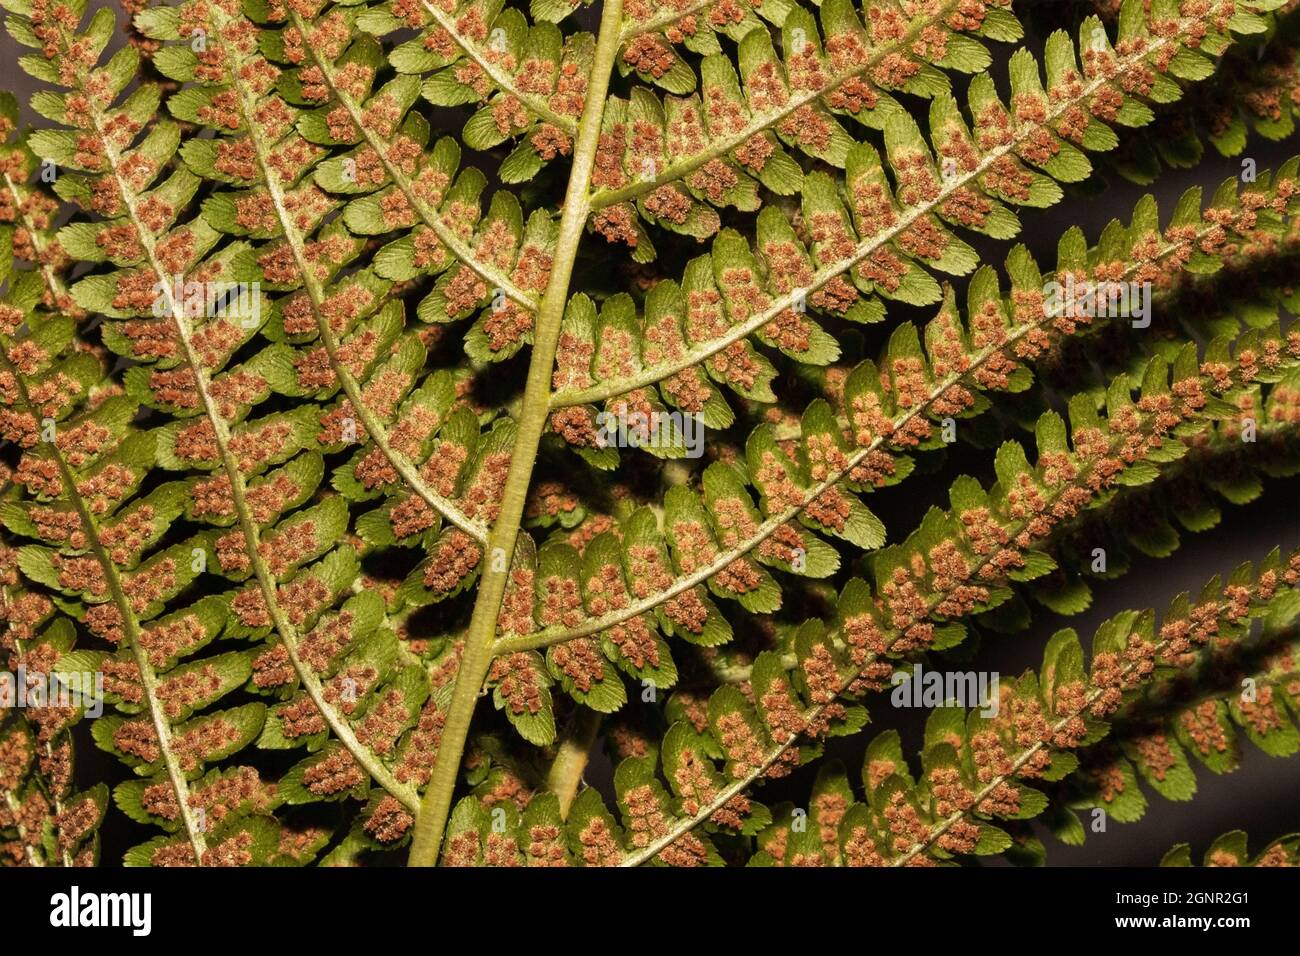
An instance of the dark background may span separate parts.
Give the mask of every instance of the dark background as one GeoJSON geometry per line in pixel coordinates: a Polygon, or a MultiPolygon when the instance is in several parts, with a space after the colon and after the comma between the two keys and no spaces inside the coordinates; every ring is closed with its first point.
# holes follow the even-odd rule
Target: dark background
{"type": "MultiPolygon", "coordinates": [[[[1086,642],[1098,624],[1123,608],[1164,607],[1178,591],[1199,589],[1209,578],[1280,545],[1284,552],[1300,545],[1300,479],[1266,481],[1265,495],[1246,507],[1225,506],[1221,526],[1203,535],[1183,534],[1183,544],[1170,560],[1137,559],[1130,573],[1114,581],[1094,584],[1095,604],[1083,614],[1062,619],[1037,606],[1030,631],[983,643],[976,666],[1010,675],[1040,664],[1043,641],[1059,627],[1074,627],[1086,642]]],[[[1245,741],[1242,766],[1232,774],[1217,777],[1194,762],[1198,783],[1198,796],[1190,803],[1172,803],[1148,790],[1148,811],[1138,824],[1111,823],[1104,834],[1089,833],[1084,847],[1065,847],[1045,833],[1050,865],[1153,865],[1175,842],[1190,842],[1196,860],[1215,836],[1238,827],[1251,833],[1251,850],[1258,850],[1275,837],[1300,829],[1300,758],[1285,760],[1267,757],[1245,741]]],[[[1137,199],[1152,191],[1166,215],[1185,188],[1199,183],[1209,195],[1223,180],[1240,175],[1242,157],[1224,158],[1208,146],[1203,160],[1194,170],[1166,170],[1151,188],[1138,187],[1111,172],[1102,159],[1092,156],[1098,172],[1086,190],[1068,187],[1066,200],[1049,210],[1021,210],[1024,230],[1017,240],[1026,243],[1046,269],[1055,261],[1056,241],[1069,224],[1081,226],[1091,244],[1111,218],[1127,219],[1137,199]]],[[[874,495],[869,502],[895,536],[915,526],[928,506],[945,503],[948,485],[959,474],[987,463],[989,452],[969,449],[955,453],[936,474],[915,476],[899,488],[874,495]]],[[[38,84],[13,63],[24,50],[7,35],[0,36],[0,87],[13,91],[23,105],[25,122],[42,123],[26,104],[38,84]]],[[[1054,21],[1067,22],[1079,4],[1043,1],[1021,19],[1027,24],[1024,45],[1039,54],[1054,21]]],[[[881,727],[898,726],[907,752],[918,751],[925,713],[881,707],[879,698],[872,709],[881,727]]],[[[103,830],[105,864],[113,865],[126,847],[145,838],[135,825],[117,826],[125,819],[113,810],[103,830]]],[[[107,773],[126,775],[122,768],[87,741],[79,741],[79,780],[103,779],[107,773]]],[[[1252,136],[1245,152],[1264,171],[1300,150],[1297,140],[1271,144],[1252,136]]],[[[764,790],[763,801],[806,798],[812,776],[805,772],[764,790]]],[[[832,751],[849,765],[852,779],[874,728],[839,743],[832,751]]],[[[587,778],[590,783],[610,792],[610,764],[598,742],[587,778]]],[[[1010,244],[975,240],[964,234],[985,260],[1000,265],[1010,244]]],[[[435,133],[457,135],[466,114],[438,109],[431,114],[448,125],[435,133]]],[[[1005,91],[1005,48],[990,43],[998,58],[991,72],[1005,91]]],[[[468,151],[464,161],[481,164],[490,175],[496,161],[468,151]]],[[[890,306],[890,319],[930,316],[890,306]]],[[[962,101],[966,81],[954,76],[954,90],[962,101]]],[[[595,17],[589,8],[578,15],[594,30],[595,17]]],[[[963,301],[965,283],[957,279],[959,301],[963,301]]],[[[105,5],[101,0],[90,0],[89,10],[105,5]]],[[[1156,310],[1154,323],[1170,319],[1156,310]]]]}

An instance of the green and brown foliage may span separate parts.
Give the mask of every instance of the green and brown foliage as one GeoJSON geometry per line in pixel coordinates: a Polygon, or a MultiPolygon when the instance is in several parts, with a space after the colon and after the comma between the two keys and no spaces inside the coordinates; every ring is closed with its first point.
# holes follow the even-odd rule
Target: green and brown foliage
{"type": "MultiPolygon", "coordinates": [[[[995,715],[948,705],[933,710],[917,761],[887,722],[890,683],[916,662],[977,661],[984,643],[1037,632],[1040,613],[1077,614],[1138,555],[1160,558],[1300,470],[1299,158],[1158,204],[1150,195],[1091,237],[1071,217],[1103,167],[1143,183],[1203,159],[1294,136],[1299,100],[1296,3],[1282,0],[1122,0],[1027,40],[1021,0],[582,0],[132,0],[127,18],[79,0],[0,0],[19,67],[37,81],[28,129],[16,98],[0,93],[0,438],[6,443],[0,509],[0,643],[8,669],[37,684],[63,672],[102,674],[106,707],[5,707],[0,713],[0,860],[20,865],[96,865],[105,826],[132,833],[126,865],[936,865],[995,855],[1037,864],[1050,854],[1030,820],[1077,844],[1086,810],[1131,823],[1149,808],[1139,781],[1166,800],[1192,799],[1198,763],[1218,774],[1236,767],[1242,738],[1277,758],[1300,750],[1300,555],[1294,540],[1197,592],[1107,619],[1086,652],[1072,629],[1043,636],[1042,669],[1002,681],[995,715]],[[1094,284],[1148,290],[1150,324],[1053,303],[1049,288],[1094,284]],[[861,777],[823,755],[829,737],[864,736],[861,777]],[[1016,241],[1030,218],[1057,223],[1054,262],[1016,241]],[[765,783],[801,773],[812,786],[804,801],[763,803],[765,783]],[[955,443],[987,467],[936,480],[955,443]],[[593,751],[614,758],[611,787],[584,781],[593,751]],[[609,422],[672,422],[663,428],[610,442],[609,422]],[[903,499],[930,504],[919,521],[886,519],[903,499]]],[[[1280,837],[1253,857],[1239,831],[1211,846],[1208,864],[1296,863],[1296,837],[1280,837]]],[[[1191,865],[1185,844],[1163,862],[1191,865]]]]}

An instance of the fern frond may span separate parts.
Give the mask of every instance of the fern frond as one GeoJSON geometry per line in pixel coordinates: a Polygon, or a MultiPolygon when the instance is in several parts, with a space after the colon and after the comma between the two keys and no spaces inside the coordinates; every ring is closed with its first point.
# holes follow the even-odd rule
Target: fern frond
{"type": "Polygon", "coordinates": [[[423,83],[423,96],[437,106],[485,104],[466,125],[465,139],[477,148],[484,149],[503,141],[508,134],[536,133],[539,125],[545,123],[571,138],[575,134],[582,105],[583,87],[573,88],[572,79],[584,79],[590,68],[591,35],[565,38],[547,18],[531,26],[520,10],[489,2],[453,3],[450,8],[423,0],[416,0],[397,9],[397,4],[380,4],[358,16],[356,26],[379,37],[403,28],[421,29],[419,36],[395,46],[388,59],[399,73],[411,75],[431,74],[423,83]],[[475,133],[489,135],[488,139],[475,139],[475,133]],[[565,40],[572,48],[560,52],[565,40]],[[488,128],[501,130],[493,137],[488,128]]]}
{"type": "Polygon", "coordinates": [[[1116,169],[1128,179],[1143,184],[1154,181],[1163,167],[1190,168],[1202,160],[1208,143],[1220,156],[1231,157],[1243,155],[1252,135],[1266,141],[1282,141],[1294,132],[1300,84],[1297,62],[1300,50],[1300,19],[1281,11],[1270,15],[1270,29],[1229,50],[1219,73],[1222,82],[1202,84],[1178,107],[1163,112],[1145,133],[1121,144],[1113,159],[1116,169]]]}
{"type": "MultiPolygon", "coordinates": [[[[608,167],[597,170],[593,230],[631,247],[635,261],[650,261],[655,253],[638,221],[645,218],[701,239],[717,231],[718,218],[703,202],[755,209],[755,183],[739,160],[719,158],[739,148],[767,188],[780,195],[798,192],[815,248],[799,291],[810,296],[868,258],[873,260],[853,278],[861,292],[907,301],[933,294],[926,267],[964,275],[964,248],[943,223],[1004,238],[1017,233],[1020,223],[1007,206],[1050,207],[1063,195],[1055,183],[1084,180],[1092,169],[1084,151],[1112,150],[1119,140],[1106,122],[1140,127],[1155,118],[1150,105],[1176,101],[1183,93],[1175,77],[1191,83],[1214,72],[1211,58],[1231,43],[1230,22],[1248,31],[1256,27],[1248,4],[1226,2],[1215,16],[1146,14],[1134,3],[1113,47],[1100,21],[1092,17],[1080,26],[1078,49],[1063,31],[1050,37],[1045,52],[1049,97],[1035,56],[1021,48],[1010,59],[1012,108],[1004,106],[985,70],[991,61],[983,48],[928,14],[920,14],[898,41],[905,54],[882,46],[877,64],[866,48],[867,34],[848,2],[823,7],[823,18],[834,15],[830,60],[824,63],[813,17],[796,6],[783,24],[784,65],[763,29],[747,33],[739,52],[745,94],[727,57],[704,60],[707,127],[696,101],[673,113],[644,98],[607,112],[608,167]],[[865,114],[861,121],[884,132],[887,168],[872,147],[856,143],[817,102],[825,93],[842,89],[847,77],[857,85],[844,99],[865,114]],[[885,87],[892,77],[933,98],[929,121],[933,153],[913,119],[892,100],[862,111],[876,91],[858,75],[865,69],[885,87]],[[845,187],[854,208],[850,221],[828,177],[812,175],[801,183],[797,168],[769,137],[773,128],[785,142],[845,172],[845,187]],[[942,76],[921,64],[938,53],[941,64],[977,74],[969,85],[969,126],[942,76]],[[724,133],[712,146],[695,146],[716,126],[724,133]],[[621,164],[616,162],[622,137],[630,142],[621,164]],[[898,188],[891,190],[883,169],[894,170],[898,188]],[[698,170],[683,189],[671,185],[698,170]]],[[[767,322],[796,306],[796,298],[778,298],[767,322]]],[[[873,30],[881,31],[891,16],[874,8],[873,30]]],[[[855,296],[841,282],[832,285],[838,299],[855,296]]],[[[791,290],[769,289],[774,298],[791,290]]],[[[844,106],[832,93],[830,105],[844,106]]]]}
{"type": "MultiPolygon", "coordinates": [[[[1190,345],[1172,375],[1162,360],[1154,360],[1143,377],[1142,396],[1134,403],[1124,376],[1107,393],[1108,419],[1100,418],[1091,401],[1081,396],[1070,404],[1074,449],[1070,450],[1064,422],[1054,413],[1044,414],[1038,425],[1039,462],[1032,469],[1019,445],[1007,442],[997,454],[998,484],[987,493],[971,479],[961,479],[951,488],[952,512],[931,511],[917,532],[900,545],[879,552],[872,563],[876,589],[855,578],[840,595],[837,633],[829,633],[812,620],[795,635],[793,661],[768,651],[756,658],[750,675],[756,707],[730,686],[718,690],[709,703],[709,730],[728,761],[729,785],[713,790],[703,809],[681,821],[628,859],[628,863],[644,862],[725,807],[754,782],[799,762],[799,751],[790,749],[805,733],[815,737],[854,732],[866,722],[865,711],[836,701],[845,691],[851,699],[883,684],[893,669],[883,656],[953,646],[965,636],[959,619],[997,607],[1010,597],[1009,582],[1034,579],[1053,570],[1056,562],[1040,549],[1064,525],[1119,485],[1145,483],[1158,474],[1155,463],[1177,459],[1183,447],[1173,436],[1197,427],[1193,420],[1233,412],[1216,398],[1240,386],[1215,377],[1213,358],[1203,370],[1195,366],[1195,351],[1190,345]]],[[[691,765],[697,771],[706,750],[696,753],[691,765]]],[[[1254,346],[1245,340],[1238,345],[1250,354],[1254,346]]],[[[1223,342],[1209,352],[1222,355],[1223,342]]]]}
{"type": "MultiPolygon", "coordinates": [[[[0,0],[18,66],[36,80],[35,130],[20,132],[17,100],[0,95],[0,649],[37,684],[67,671],[103,677],[102,707],[0,707],[0,862],[34,866],[98,864],[104,847],[131,866],[360,865],[405,854],[408,866],[935,862],[988,853],[1040,863],[1042,825],[1073,841],[1083,807],[1137,816],[1141,777],[1177,797],[1194,761],[1176,728],[1207,701],[1231,731],[1279,754],[1300,745],[1291,717],[1293,664],[1261,656],[1293,626],[1299,554],[1177,601],[1158,635],[1151,614],[1124,613],[1102,628],[1091,672],[1068,634],[1050,640],[1044,671],[1003,688],[1001,717],[936,713],[918,779],[889,734],[871,744],[863,799],[828,752],[868,725],[868,695],[929,654],[965,659],[1048,610],[1076,614],[1138,554],[1159,557],[1298,472],[1300,159],[1185,192],[1163,216],[1150,196],[1095,237],[1063,224],[1050,272],[1016,239],[1023,209],[1059,210],[1104,190],[1095,156],[1141,174],[1200,155],[1178,117],[1217,122],[1216,96],[1255,115],[1259,138],[1287,133],[1295,0],[1106,0],[1101,16],[999,0],[669,0],[330,0],[133,0],[124,37],[112,12],[74,0],[0,0]],[[770,804],[772,780],[817,763],[809,805],[770,804]],[[603,794],[583,780],[599,740],[615,770],[603,794]],[[902,498],[957,464],[942,504],[902,498]],[[1253,678],[1268,700],[1236,701],[1220,674],[1253,678]],[[1161,760],[1181,752],[1188,770],[1165,786],[1161,760]],[[1002,753],[984,780],[974,759],[1002,753]],[[1195,664],[1191,639],[1218,649],[1195,664]]],[[[1230,153],[1247,127],[1220,123],[1218,146],[1230,153]]]]}
{"type": "MultiPolygon", "coordinates": [[[[719,218],[710,206],[755,209],[759,184],[781,196],[799,191],[803,173],[781,144],[842,168],[855,140],[838,124],[835,112],[877,129],[905,112],[888,90],[904,90],[924,96],[948,93],[949,84],[941,69],[976,74],[991,63],[991,56],[975,36],[1014,41],[1020,37],[1019,23],[1005,9],[964,11],[952,0],[909,15],[890,4],[870,7],[868,30],[850,1],[833,0],[819,11],[824,43],[819,35],[817,18],[796,4],[761,11],[781,24],[782,56],[777,53],[766,29],[751,28],[738,40],[737,65],[719,51],[705,56],[700,66],[699,95],[660,100],[646,89],[634,89],[631,100],[612,103],[605,116],[601,164],[594,179],[593,207],[610,211],[596,217],[594,226],[611,240],[627,240],[638,262],[655,257],[646,232],[635,224],[640,218],[701,239],[717,231],[719,218]]],[[[694,94],[697,76],[662,40],[642,32],[624,48],[619,68],[677,95],[694,94]]]]}
{"type": "MultiPolygon", "coordinates": [[[[777,496],[758,471],[759,460],[749,461],[750,479],[760,493],[761,514],[752,515],[744,532],[719,527],[716,533],[733,538],[725,547],[705,542],[705,550],[676,561],[677,579],[614,611],[601,614],[572,629],[550,629],[498,645],[501,652],[539,648],[597,632],[638,616],[708,581],[737,562],[752,566],[745,558],[820,501],[834,512],[844,503],[851,511],[838,526],[814,519],[808,528],[861,538],[850,518],[867,527],[873,518],[850,492],[886,481],[899,469],[893,451],[941,446],[927,420],[966,414],[975,406],[978,390],[1022,390],[1028,383],[1023,363],[1045,353],[1056,339],[1079,333],[1089,322],[1048,314],[1042,303],[1046,278],[1024,249],[1014,250],[1007,263],[1013,284],[1008,304],[991,269],[983,269],[971,283],[968,323],[960,323],[950,295],[944,311],[920,333],[910,325],[900,325],[892,335],[880,367],[868,361],[857,367],[844,384],[844,406],[852,429],[845,437],[826,403],[814,403],[802,418],[801,448],[821,448],[816,456],[804,449],[796,462],[773,445],[763,427],[749,438],[750,455],[775,455],[793,488],[777,496]]],[[[1113,223],[1096,249],[1088,250],[1080,232],[1073,230],[1060,241],[1057,275],[1083,272],[1098,277],[1161,279],[1167,284],[1180,271],[1211,272],[1234,224],[1269,234],[1278,228],[1251,210],[1272,204],[1277,215],[1290,215],[1297,163],[1291,160],[1276,178],[1276,194],[1266,185],[1255,198],[1238,197],[1231,183],[1218,193],[1209,210],[1201,213],[1199,191],[1185,193],[1169,225],[1161,230],[1154,202],[1141,202],[1128,229],[1113,223]]],[[[792,565],[781,549],[802,548],[810,576],[821,577],[835,569],[818,560],[811,535],[791,528],[791,541],[774,544],[768,562],[788,571],[792,565]]],[[[742,587],[743,576],[731,585],[710,584],[717,596],[742,596],[752,591],[769,610],[773,602],[761,580],[742,587]]],[[[1284,349],[1300,348],[1300,337],[1290,332],[1284,349]]],[[[662,576],[639,574],[638,580],[651,583],[662,576]]],[[[696,522],[710,538],[714,530],[706,523],[696,522]]],[[[687,498],[680,489],[675,500],[687,498]]]]}
{"type": "MultiPolygon", "coordinates": [[[[825,366],[839,355],[838,345],[810,318],[806,306],[825,306],[851,320],[880,321],[885,309],[875,294],[919,305],[940,301],[942,292],[925,267],[962,274],[972,271],[977,261],[973,252],[933,216],[942,204],[955,198],[975,173],[967,171],[940,184],[935,163],[911,119],[900,118],[892,124],[890,164],[895,167],[919,156],[921,184],[914,186],[912,202],[900,202],[889,188],[880,158],[871,147],[857,147],[847,170],[848,189],[855,198],[851,221],[829,177],[804,189],[803,219],[812,225],[812,252],[775,209],[765,209],[758,222],[760,260],[737,233],[723,233],[715,243],[712,255],[691,262],[677,291],[671,286],[647,307],[643,335],[619,349],[621,362],[586,365],[595,350],[580,313],[572,313],[567,324],[576,351],[557,369],[557,392],[551,404],[558,409],[605,400],[659,383],[666,402],[697,412],[716,395],[705,376],[749,399],[772,401],[767,385],[773,374],[767,362],[744,340],[757,333],[760,341],[798,361],[825,366]],[[859,267],[851,283],[842,275],[867,260],[869,267],[859,267]]],[[[1011,157],[1008,146],[994,148],[977,169],[981,171],[1011,157]]],[[[1031,121],[1017,128],[1020,143],[1046,128],[1031,121]]],[[[578,431],[574,412],[563,417],[567,431],[578,431]]]]}
{"type": "MultiPolygon", "coordinates": [[[[155,125],[136,152],[129,148],[141,124],[108,135],[117,119],[98,96],[100,74],[90,69],[69,79],[74,95],[85,97],[84,165],[104,175],[59,181],[80,196],[101,196],[118,223],[94,235],[78,224],[64,228],[59,239],[100,245],[117,266],[140,263],[168,306],[175,333],[155,334],[162,368],[183,360],[190,377],[169,385],[155,377],[127,376],[163,411],[206,415],[197,426],[179,421],[152,434],[127,435],[125,462],[140,468],[156,445],[163,467],[222,468],[225,482],[189,482],[187,503],[173,484],[122,510],[122,528],[136,535],[121,589],[137,602],[114,615],[97,617],[91,628],[104,635],[122,627],[138,658],[134,674],[118,660],[117,706],[129,715],[142,694],[152,702],[154,666],[167,668],[158,685],[187,703],[154,712],[153,739],[139,719],[110,717],[95,724],[96,742],[148,774],[164,764],[180,780],[256,741],[262,746],[300,746],[304,733],[286,734],[282,707],[265,724],[267,708],[259,702],[216,713],[205,709],[252,678],[252,686],[304,687],[310,711],[295,716],[308,725],[322,719],[342,746],[332,745],[297,768],[298,790],[285,789],[295,803],[364,788],[361,767],[395,798],[398,814],[418,804],[414,789],[399,780],[378,754],[397,756],[397,738],[415,722],[428,691],[417,667],[395,666],[395,639],[371,608],[366,629],[354,628],[354,612],[346,608],[337,618],[344,625],[329,636],[333,651],[305,662],[298,650],[323,643],[309,626],[346,591],[358,568],[349,547],[334,550],[348,525],[340,497],[276,522],[285,511],[307,500],[322,476],[317,447],[318,414],[311,405],[231,427],[268,396],[267,379],[284,380],[285,356],[264,353],[229,375],[255,376],[252,384],[236,380],[234,390],[222,389],[220,373],[239,343],[217,341],[196,346],[199,335],[223,326],[220,319],[195,332],[167,276],[189,272],[196,256],[183,250],[184,266],[169,270],[178,237],[212,246],[211,227],[201,220],[169,233],[173,202],[182,204],[195,179],[177,171],[154,192],[143,194],[162,156],[147,159],[176,132],[166,120],[155,125]],[[225,575],[255,575],[256,588],[175,612],[139,640],[131,640],[133,614],[154,618],[209,562],[225,575]],[[232,517],[241,527],[235,537],[203,534],[136,563],[155,538],[143,537],[130,520],[147,513],[164,527],[169,515],[232,517]],[[223,630],[263,638],[273,625],[278,638],[259,665],[292,668],[292,681],[258,681],[251,654],[227,654],[178,665],[177,658],[192,654],[223,630]],[[289,462],[253,494],[243,475],[289,462]],[[347,663],[326,688],[317,674],[347,663]],[[186,385],[198,393],[184,411],[186,385]],[[159,576],[171,574],[173,583],[159,585],[159,576]],[[115,246],[97,241],[107,232],[115,246]],[[227,620],[226,601],[236,613],[227,620]]],[[[259,801],[255,814],[237,814],[212,832],[206,850],[192,820],[203,799],[177,788],[169,811],[155,791],[118,790],[118,804],[162,826],[183,820],[191,847],[166,836],[136,849],[131,861],[263,862],[285,852],[276,835],[290,832],[262,814],[272,808],[259,801]]],[[[37,547],[28,561],[44,584],[69,586],[45,569],[56,560],[37,547]]],[[[49,40],[55,53],[70,50],[81,41],[61,22],[49,40]]],[[[81,590],[91,600],[104,600],[104,588],[94,584],[81,590]]],[[[130,483],[112,490],[121,502],[135,490],[130,483]]],[[[256,329],[256,321],[238,333],[241,340],[256,329]]],[[[105,293],[92,278],[90,296],[105,293]]]]}
{"type": "Polygon", "coordinates": [[[1195,597],[1179,596],[1157,625],[1154,611],[1124,612],[1100,625],[1093,639],[1091,669],[1085,669],[1083,650],[1074,631],[1059,631],[1046,645],[1042,670],[999,685],[998,704],[983,711],[944,707],[935,710],[927,723],[921,775],[913,778],[895,732],[881,734],[869,745],[862,773],[868,802],[855,804],[846,780],[824,773],[813,793],[811,827],[794,829],[787,818],[759,838],[760,862],[794,864],[808,856],[831,865],[930,865],[957,856],[997,854],[1011,847],[1011,839],[994,821],[1031,819],[1048,807],[1047,797],[1035,785],[1060,779],[1077,767],[1079,755],[1110,734],[1109,718],[1131,695],[1142,693],[1156,677],[1187,667],[1214,646],[1222,647],[1248,636],[1252,619],[1287,608],[1280,616],[1295,618],[1298,552],[1281,559],[1276,551],[1256,567],[1242,565],[1224,582],[1216,577],[1195,597]],[[819,800],[819,796],[843,791],[841,801],[819,800]],[[817,827],[819,805],[827,826],[817,827]]]}

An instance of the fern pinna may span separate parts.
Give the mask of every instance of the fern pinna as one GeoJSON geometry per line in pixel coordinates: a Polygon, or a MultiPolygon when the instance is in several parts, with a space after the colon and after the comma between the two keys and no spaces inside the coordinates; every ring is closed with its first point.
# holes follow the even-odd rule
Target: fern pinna
{"type": "MultiPolygon", "coordinates": [[[[7,680],[0,722],[0,859],[34,867],[99,864],[106,831],[129,832],[128,866],[349,865],[407,859],[411,865],[934,865],[993,855],[1035,864],[1049,855],[1033,818],[1066,843],[1082,842],[1087,810],[1135,822],[1149,798],[1191,799],[1198,762],[1217,774],[1236,767],[1241,737],[1279,758],[1300,749],[1296,648],[1300,566],[1295,540],[1161,609],[1109,617],[1086,652],[1071,629],[1043,636],[1043,664],[981,701],[936,701],[917,762],[894,729],[864,740],[860,781],[824,753],[827,742],[882,723],[899,676],[972,659],[986,642],[1039,633],[1039,609],[1075,615],[1139,556],[1162,557],[1300,468],[1300,328],[1295,328],[1300,159],[1188,190],[1164,209],[1149,195],[1092,236],[1069,217],[1108,170],[1146,184],[1175,169],[1295,133],[1297,3],[1280,0],[1128,0],[1046,9],[1016,0],[670,0],[530,0],[141,0],[122,18],[78,0],[0,0],[19,66],[37,85],[28,105],[0,94],[0,436],[6,444],[0,556],[7,680]],[[1015,238],[1054,207],[1062,221],[1053,260],[1015,238]],[[766,782],[785,776],[805,800],[763,803],[766,782]],[[919,520],[883,520],[901,495],[930,505],[919,520]],[[614,761],[610,785],[586,782],[591,759],[614,761]],[[954,447],[981,467],[944,475],[954,447]],[[94,677],[96,694],[70,694],[75,676],[94,677]]],[[[1210,846],[1211,864],[1296,863],[1296,837],[1279,834],[1252,856],[1239,830],[1210,846]]],[[[1192,863],[1185,844],[1163,862],[1192,863]]]]}

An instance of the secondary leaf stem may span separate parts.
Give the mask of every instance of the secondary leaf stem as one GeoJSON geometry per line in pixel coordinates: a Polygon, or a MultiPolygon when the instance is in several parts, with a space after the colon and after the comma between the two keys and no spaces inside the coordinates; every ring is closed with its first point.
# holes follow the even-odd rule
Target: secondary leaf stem
{"type": "Polygon", "coordinates": [[[665,28],[687,17],[693,16],[712,6],[717,0],[696,0],[680,10],[673,3],[668,10],[649,19],[641,21],[631,21],[623,27],[620,37],[621,42],[626,42],[642,34],[661,31],[665,28]]]}
{"type": "MultiPolygon", "coordinates": [[[[451,15],[428,0],[420,0],[423,9],[478,68],[482,69],[497,87],[505,94],[513,97],[541,118],[571,134],[578,130],[578,126],[572,118],[558,114],[538,97],[522,91],[513,80],[472,42],[461,33],[451,15]]],[[[583,122],[587,118],[584,111],[583,122]]]]}
{"type": "MultiPolygon", "coordinates": [[[[478,258],[474,250],[417,194],[411,181],[388,155],[389,144],[384,143],[367,125],[363,112],[352,97],[336,83],[333,64],[326,61],[313,44],[307,43],[306,50],[321,74],[324,84],[343,107],[392,181],[421,220],[454,257],[486,283],[501,290],[505,295],[529,311],[535,311],[538,304],[534,296],[522,289],[497,267],[478,258]]],[[[292,23],[302,36],[310,36],[309,29],[299,13],[289,8],[292,23]]]]}
{"type": "MultiPolygon", "coordinates": [[[[190,789],[173,749],[170,723],[157,696],[158,678],[142,642],[139,624],[133,608],[124,591],[119,570],[101,541],[97,524],[76,483],[76,477],[55,440],[48,442],[51,457],[57,466],[65,494],[77,512],[92,552],[101,567],[111,600],[122,619],[123,635],[138,669],[143,696],[159,745],[162,763],[178,803],[182,825],[195,855],[196,865],[201,866],[208,845],[190,804],[190,789]]],[[[12,364],[4,351],[0,349],[0,363],[13,377],[20,398],[31,414],[36,415],[24,378],[12,364]]]]}
{"type": "MultiPolygon", "coordinates": [[[[416,808],[416,796],[412,788],[399,782],[371,750],[357,739],[351,728],[326,699],[319,678],[298,654],[299,634],[281,608],[276,596],[276,583],[261,554],[259,529],[246,502],[246,487],[242,473],[229,445],[229,429],[210,393],[210,382],[190,344],[188,324],[172,298],[170,287],[163,283],[205,410],[217,436],[217,443],[228,478],[247,553],[270,616],[296,674],[308,695],[339,741],[376,782],[410,809],[416,808]]],[[[309,296],[324,336],[330,333],[328,323],[321,319],[319,287],[313,288],[314,278],[310,273],[299,236],[285,211],[283,194],[267,162],[268,151],[252,115],[254,104],[251,93],[239,80],[238,71],[231,70],[242,123],[249,133],[261,174],[298,267],[309,290],[309,296]]],[[[337,363],[336,348],[327,351],[337,373],[342,369],[337,363]]],[[[153,255],[151,240],[147,247],[151,260],[153,255]]],[[[354,398],[354,406],[365,408],[361,402],[354,398]]],[[[161,275],[161,268],[154,262],[154,268],[161,275]]]]}

